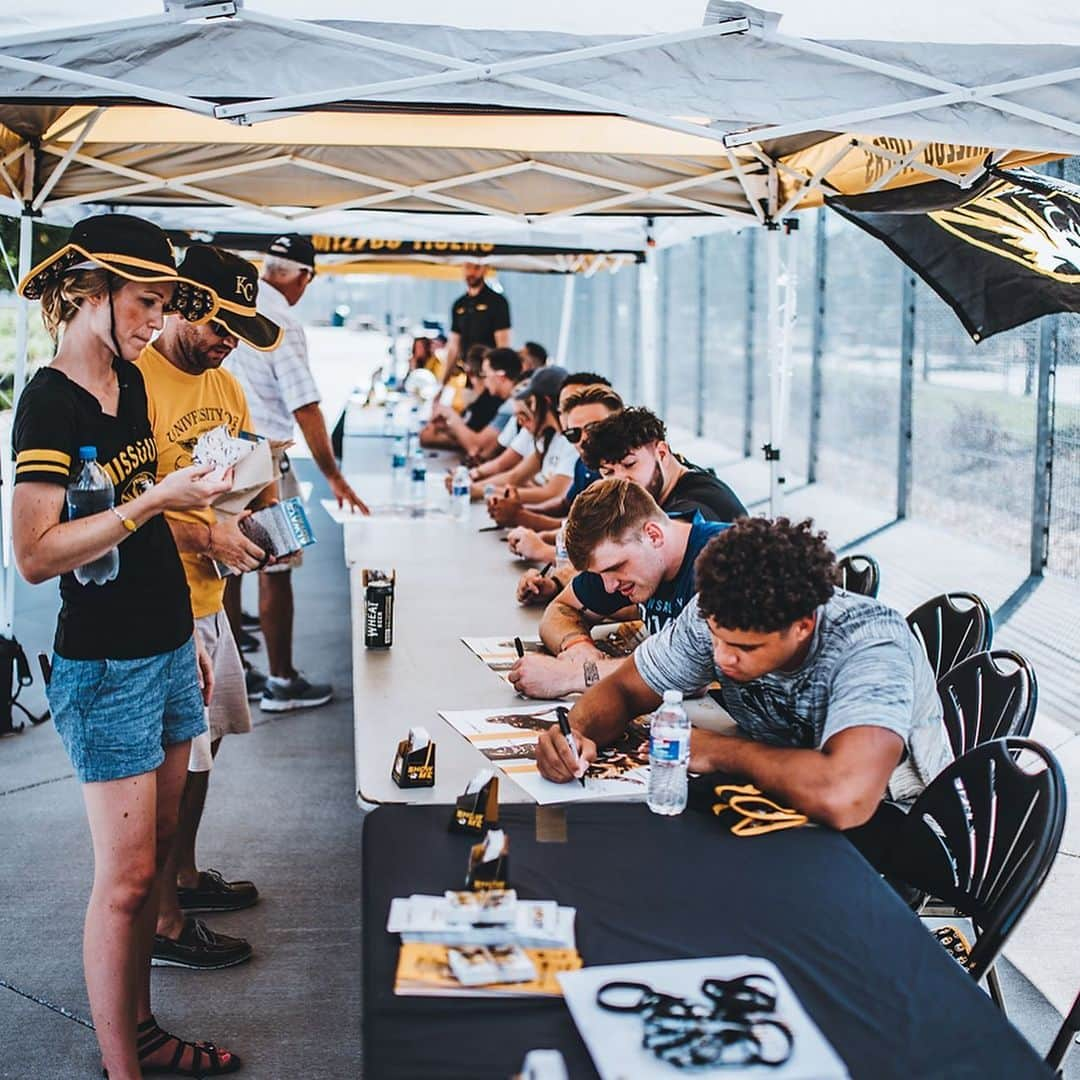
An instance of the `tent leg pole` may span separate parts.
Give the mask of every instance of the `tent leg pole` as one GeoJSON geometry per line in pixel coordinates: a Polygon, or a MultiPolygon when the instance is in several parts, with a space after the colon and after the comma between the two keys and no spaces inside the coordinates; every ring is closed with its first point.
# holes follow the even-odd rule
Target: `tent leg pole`
{"type": "Polygon", "coordinates": [[[556,355],[560,364],[567,367],[569,356],[569,345],[573,314],[573,306],[576,275],[571,273],[566,275],[564,282],[563,295],[556,355]]]}
{"type": "Polygon", "coordinates": [[[641,378],[644,361],[643,343],[646,337],[644,301],[645,297],[644,276],[647,270],[644,263],[633,268],[630,331],[628,386],[632,401],[636,401],[641,399],[641,378]]]}
{"type": "Polygon", "coordinates": [[[780,309],[780,223],[770,222],[765,233],[767,293],[767,351],[769,363],[770,410],[769,415],[769,439],[764,448],[765,457],[769,468],[769,517],[779,516],[782,506],[782,479],[779,460],[781,431],[780,400],[780,383],[782,372],[780,309]]]}
{"type": "MultiPolygon", "coordinates": [[[[658,301],[659,286],[656,257],[650,254],[637,268],[637,282],[640,317],[640,363],[635,365],[636,375],[631,384],[631,401],[642,401],[649,409],[657,410],[659,397],[658,346],[659,320],[658,301]]],[[[626,388],[615,387],[622,394],[626,388]]]]}
{"type": "Polygon", "coordinates": [[[825,340],[827,245],[825,208],[818,208],[815,243],[814,286],[814,303],[812,329],[811,377],[810,396],[810,421],[808,441],[808,452],[807,483],[816,483],[820,441],[823,381],[823,357],[825,340]]]}
{"type": "Polygon", "coordinates": [[[913,405],[916,289],[916,278],[905,267],[903,278],[900,389],[900,402],[897,463],[897,494],[896,515],[898,520],[907,519],[911,510],[912,474],[913,405]]]}
{"type": "Polygon", "coordinates": [[[609,272],[607,276],[608,304],[607,320],[608,324],[608,341],[611,347],[612,359],[611,376],[613,384],[623,382],[623,373],[619,368],[625,356],[617,347],[618,335],[617,290],[615,277],[614,273],[609,272]]]}
{"type": "Polygon", "coordinates": [[[660,259],[658,287],[658,354],[657,365],[658,381],[656,399],[656,405],[660,416],[666,420],[669,400],[669,355],[668,350],[670,307],[671,248],[663,250],[660,259]]]}
{"type": "Polygon", "coordinates": [[[779,419],[772,457],[776,472],[777,502],[782,505],[786,475],[786,468],[781,456],[782,448],[787,444],[787,430],[789,423],[791,387],[793,372],[794,327],[797,315],[798,269],[797,247],[799,219],[792,218],[783,220],[779,238],[780,252],[780,365],[777,392],[778,399],[777,412],[779,419]]]}
{"type": "Polygon", "coordinates": [[[1059,337],[1059,316],[1043,316],[1039,323],[1037,397],[1035,443],[1035,463],[1030,545],[1030,572],[1033,577],[1042,577],[1048,562],[1049,548],[1050,513],[1052,502],[1053,439],[1054,435],[1053,400],[1059,337]]]}
{"type": "Polygon", "coordinates": [[[696,241],[697,297],[697,331],[695,433],[698,438],[704,437],[705,433],[707,382],[706,357],[707,343],[707,312],[708,306],[707,283],[707,241],[705,237],[699,237],[696,241]]]}
{"type": "MultiPolygon", "coordinates": [[[[6,447],[3,454],[2,497],[0,511],[2,515],[3,601],[2,613],[3,623],[3,635],[10,638],[14,632],[14,608],[15,566],[12,548],[12,490],[13,480],[12,455],[6,447]]],[[[19,296],[16,302],[15,364],[12,391],[12,416],[26,381],[29,321],[29,301],[19,296]]],[[[19,241],[18,274],[20,280],[31,269],[32,251],[33,219],[25,212],[19,219],[19,241]]]]}
{"type": "Polygon", "coordinates": [[[753,434],[755,399],[754,385],[756,340],[755,342],[757,301],[756,290],[756,272],[759,229],[749,229],[746,233],[746,268],[747,280],[745,313],[744,404],[743,458],[750,458],[753,453],[753,434]]]}

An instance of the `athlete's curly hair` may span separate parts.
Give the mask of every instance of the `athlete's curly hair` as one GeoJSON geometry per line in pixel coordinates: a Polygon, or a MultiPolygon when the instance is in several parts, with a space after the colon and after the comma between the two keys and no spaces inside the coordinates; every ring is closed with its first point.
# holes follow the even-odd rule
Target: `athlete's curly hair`
{"type": "Polygon", "coordinates": [[[590,427],[589,439],[584,450],[585,461],[589,468],[598,471],[603,463],[619,463],[632,451],[666,439],[666,429],[662,420],[647,409],[639,407],[631,407],[614,414],[590,427]]]}
{"type": "Polygon", "coordinates": [[[783,630],[799,619],[810,615],[833,595],[836,577],[836,558],[826,541],[826,533],[816,531],[810,518],[797,523],[783,517],[772,520],[756,516],[740,519],[710,541],[697,559],[696,568],[700,612],[723,628],[765,633],[783,630]]]}

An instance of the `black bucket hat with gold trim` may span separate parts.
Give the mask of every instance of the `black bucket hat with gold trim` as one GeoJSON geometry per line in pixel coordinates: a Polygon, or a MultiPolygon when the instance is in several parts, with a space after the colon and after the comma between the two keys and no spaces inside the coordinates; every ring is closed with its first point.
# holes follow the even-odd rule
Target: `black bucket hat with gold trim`
{"type": "Polygon", "coordinates": [[[255,265],[233,253],[210,245],[196,244],[189,247],[179,270],[179,278],[173,303],[183,309],[197,305],[195,292],[210,290],[215,300],[211,311],[188,321],[199,323],[214,320],[224,325],[231,333],[258,351],[271,351],[279,346],[283,333],[282,328],[256,310],[259,280],[255,265]]]}
{"type": "MultiPolygon", "coordinates": [[[[18,293],[31,301],[39,299],[46,284],[75,270],[94,265],[128,280],[150,282],[179,281],[172,248],[167,236],[157,225],[135,216],[122,214],[103,214],[84,219],[75,225],[66,244],[29,271],[19,284],[18,293]]],[[[180,299],[176,294],[166,307],[166,311],[175,311],[191,319],[198,319],[213,307],[214,294],[193,284],[180,299]]]]}

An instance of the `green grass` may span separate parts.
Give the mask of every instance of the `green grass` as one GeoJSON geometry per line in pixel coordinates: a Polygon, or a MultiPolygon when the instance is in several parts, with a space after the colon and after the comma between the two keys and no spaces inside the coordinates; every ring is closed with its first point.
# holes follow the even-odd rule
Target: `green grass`
{"type": "MultiPolygon", "coordinates": [[[[16,314],[14,308],[0,308],[0,409],[11,407],[11,385],[15,362],[16,314]]],[[[29,325],[28,373],[32,373],[40,365],[49,361],[53,354],[53,345],[42,324],[41,319],[36,307],[31,307],[29,325]]]]}

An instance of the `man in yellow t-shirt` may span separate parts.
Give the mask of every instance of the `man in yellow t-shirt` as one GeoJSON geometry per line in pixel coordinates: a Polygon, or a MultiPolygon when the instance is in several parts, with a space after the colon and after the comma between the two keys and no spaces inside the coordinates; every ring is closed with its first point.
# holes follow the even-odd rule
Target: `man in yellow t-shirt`
{"type": "MultiPolygon", "coordinates": [[[[175,842],[162,874],[153,961],[157,964],[209,969],[230,966],[250,958],[253,949],[245,940],[216,933],[185,912],[237,910],[257,902],[258,891],[250,881],[228,882],[214,870],[198,871],[195,855],[195,842],[208,787],[209,773],[223,735],[251,731],[248,695],[240,654],[223,608],[225,582],[214,569],[214,559],[240,573],[263,566],[266,553],[244,535],[237,523],[251,511],[232,518],[207,509],[166,514],[185,569],[197,631],[213,662],[214,686],[208,713],[209,731],[193,742],[175,842]]],[[[179,290],[186,290],[185,278],[213,292],[214,306],[199,323],[171,317],[154,343],[146,346],[136,362],[145,380],[149,416],[158,450],[158,479],[192,463],[192,451],[200,435],[223,426],[232,437],[253,428],[246,398],[237,378],[220,367],[240,339],[263,351],[277,347],[281,329],[254,310],[259,281],[253,265],[233,254],[203,245],[192,245],[182,265],[179,290]]],[[[258,500],[270,501],[276,493],[273,484],[258,500]]]]}

